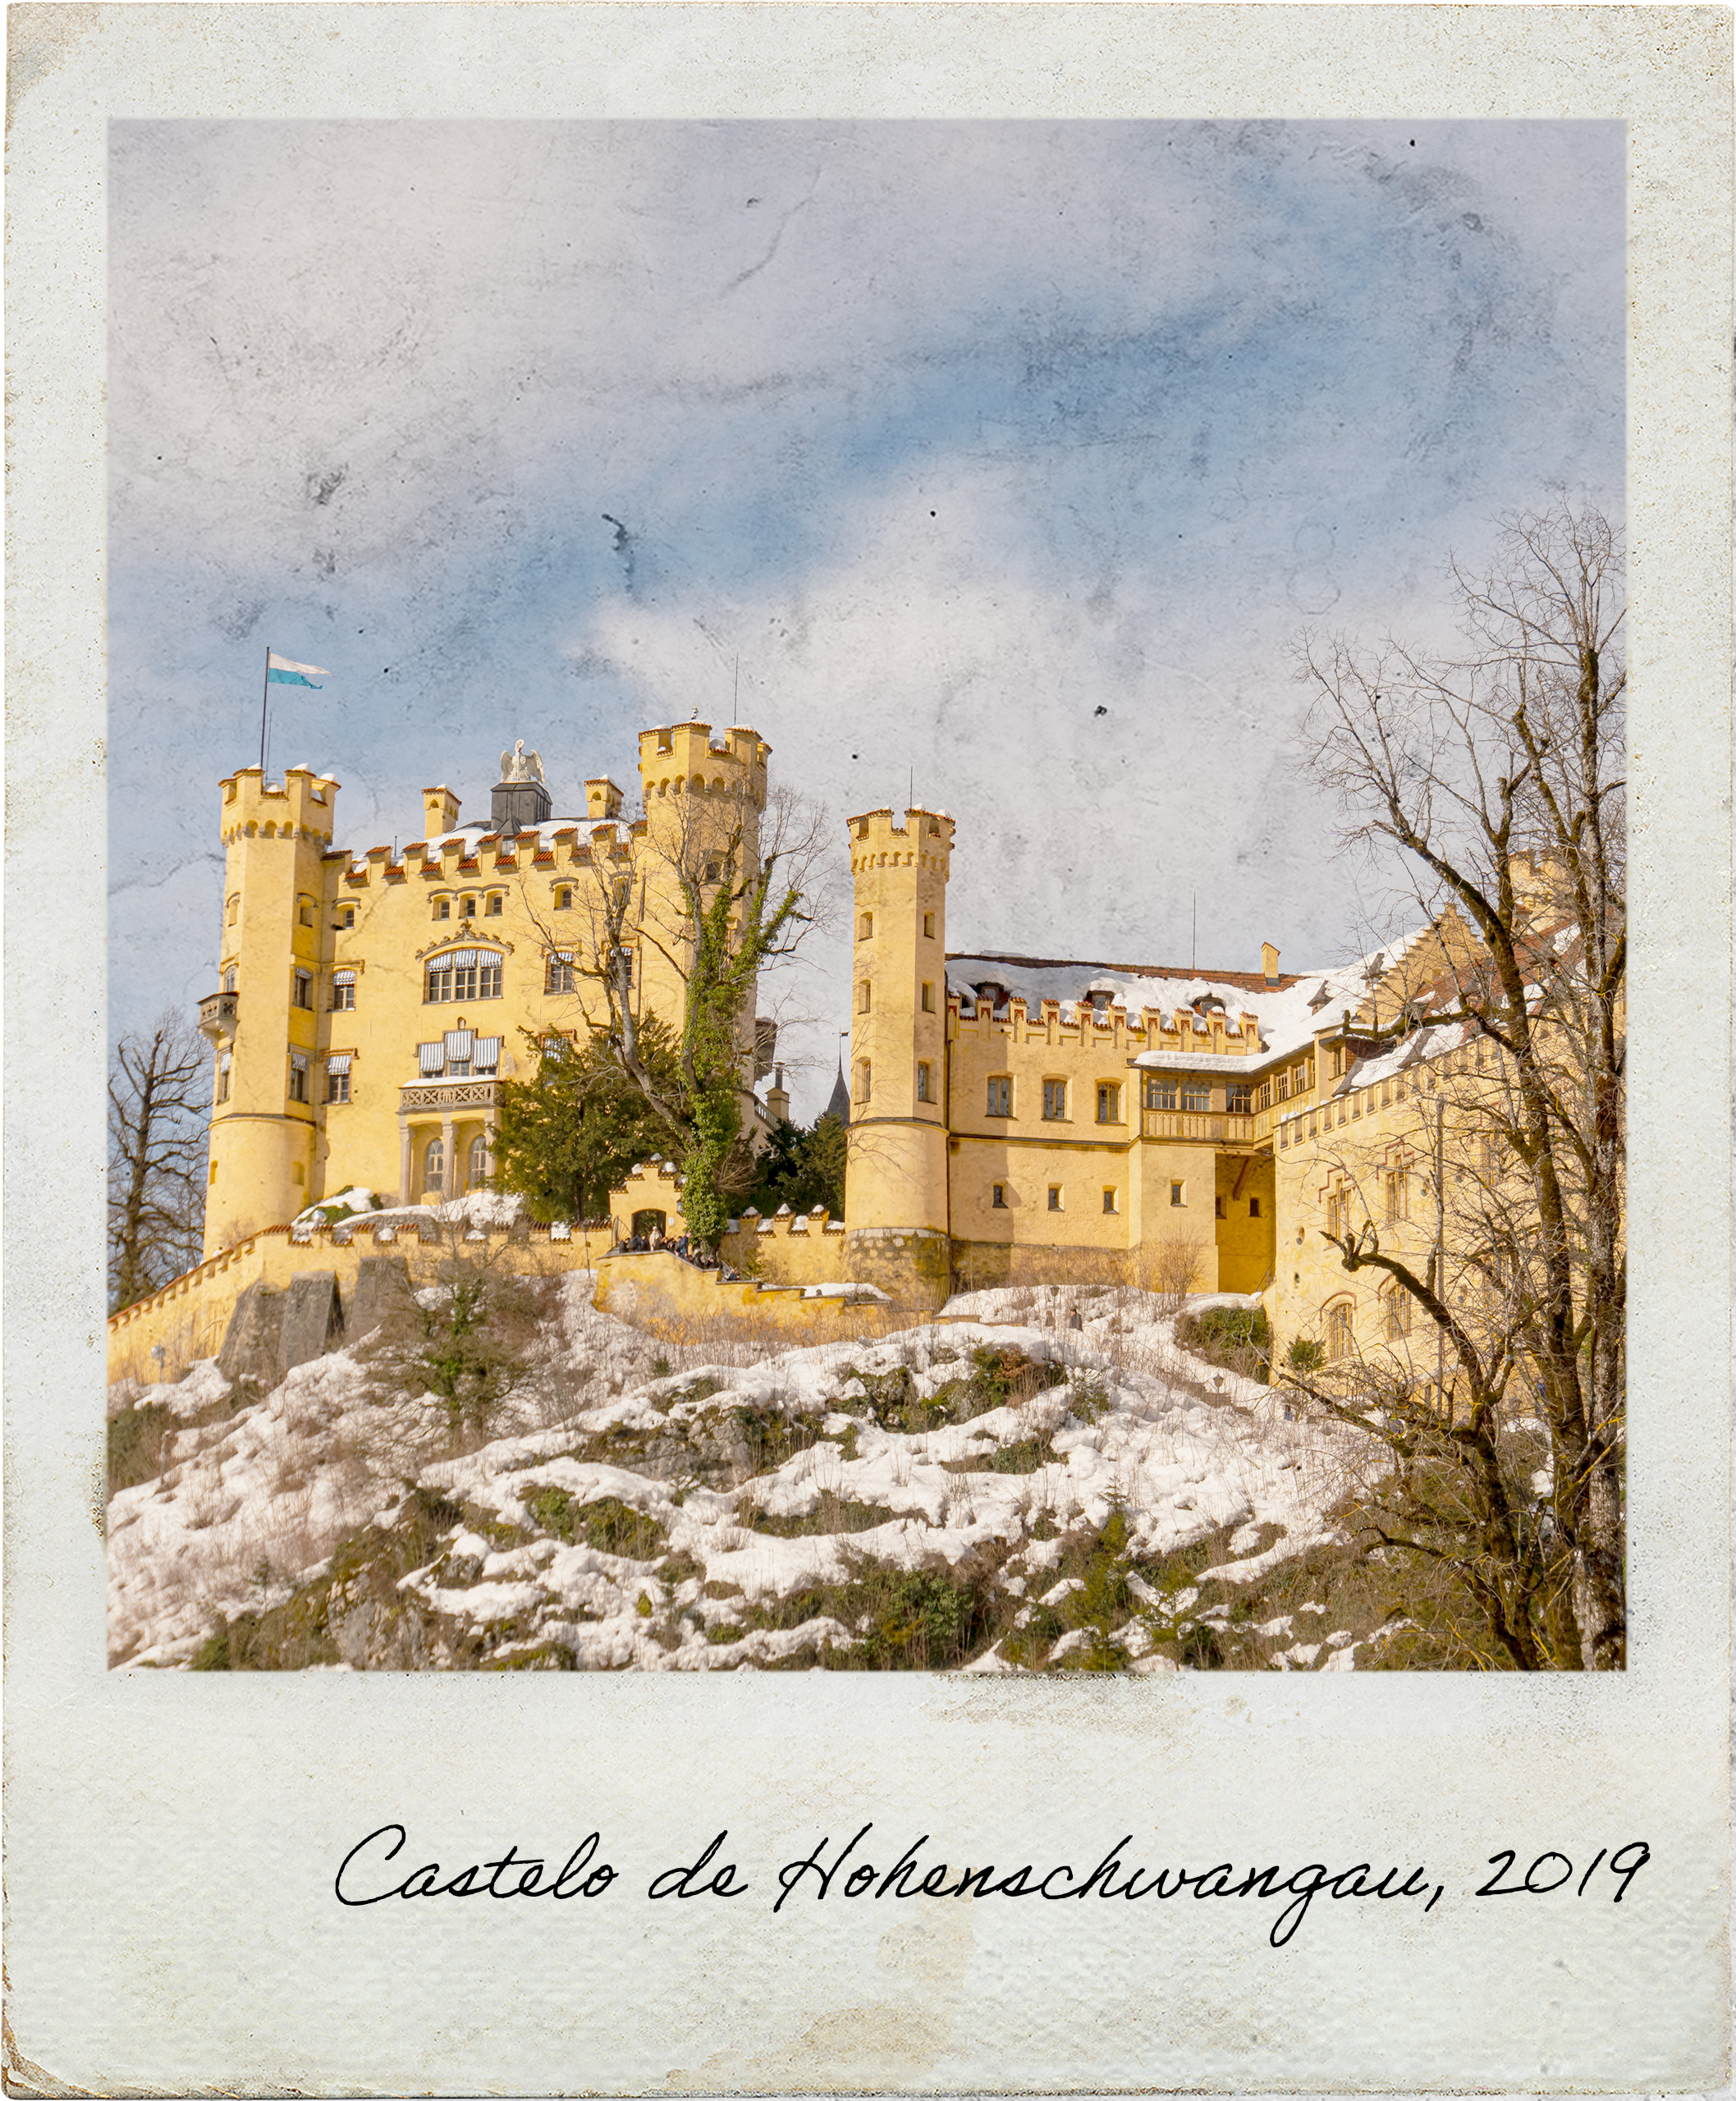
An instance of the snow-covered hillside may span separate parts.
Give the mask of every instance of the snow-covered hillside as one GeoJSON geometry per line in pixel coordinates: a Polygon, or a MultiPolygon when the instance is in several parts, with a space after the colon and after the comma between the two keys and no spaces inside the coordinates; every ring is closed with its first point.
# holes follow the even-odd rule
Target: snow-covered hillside
{"type": "Polygon", "coordinates": [[[1331,1513],[1354,1483],[1346,1432],[1290,1417],[1280,1395],[1189,1356],[1152,1296],[1125,1289],[1028,1289],[955,1298],[947,1321],[877,1339],[701,1362],[592,1309],[589,1275],[570,1277],[529,1376],[490,1421],[488,1442],[457,1452],[439,1406],[382,1389],[363,1345],[302,1365],[268,1395],[236,1411],[214,1365],[128,1398],[160,1440],[109,1504],[110,1656],[117,1664],[240,1668],[965,1668],[974,1671],[1237,1666],[1344,1668],[1379,1655],[1378,1612],[1342,1613],[1303,1595],[1321,1555],[1349,1559],[1331,1513]]]}

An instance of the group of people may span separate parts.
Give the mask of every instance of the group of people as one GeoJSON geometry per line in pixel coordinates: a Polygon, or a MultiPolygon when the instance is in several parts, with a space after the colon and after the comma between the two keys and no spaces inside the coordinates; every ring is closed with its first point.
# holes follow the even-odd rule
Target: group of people
{"type": "Polygon", "coordinates": [[[676,1238],[668,1237],[654,1224],[648,1233],[635,1232],[616,1243],[615,1253],[667,1252],[699,1269],[720,1271],[724,1282],[740,1281],[740,1274],[713,1252],[703,1247],[685,1233],[676,1238]]]}

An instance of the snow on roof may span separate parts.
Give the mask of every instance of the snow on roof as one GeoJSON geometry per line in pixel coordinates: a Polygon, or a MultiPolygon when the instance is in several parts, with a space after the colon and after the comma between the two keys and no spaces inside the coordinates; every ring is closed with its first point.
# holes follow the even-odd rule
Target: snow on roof
{"type": "MultiPolygon", "coordinates": [[[[1193,971],[1168,966],[1126,966],[997,954],[948,955],[946,965],[949,994],[959,996],[973,1009],[975,986],[992,982],[1033,1009],[1043,1000],[1058,1000],[1065,1011],[1088,1000],[1091,992],[1106,991],[1133,1016],[1149,1006],[1171,1016],[1202,1000],[1216,999],[1231,1017],[1252,1012],[1257,1018],[1264,1055],[1282,1057],[1309,1043],[1318,1032],[1339,1026],[1347,1012],[1353,1017],[1367,1001],[1369,989],[1427,929],[1423,928],[1337,969],[1284,974],[1273,985],[1255,973],[1193,971]]],[[[1189,1065],[1248,1070],[1248,1060],[1181,1054],[1189,1065]]],[[[1149,1051],[1135,1062],[1144,1064],[1159,1062],[1149,1051]]]]}

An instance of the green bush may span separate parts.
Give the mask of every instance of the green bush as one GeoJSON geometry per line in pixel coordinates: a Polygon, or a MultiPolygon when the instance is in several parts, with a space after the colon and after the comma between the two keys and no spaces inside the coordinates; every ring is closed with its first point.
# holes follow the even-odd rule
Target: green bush
{"type": "Polygon", "coordinates": [[[1323,1345],[1316,1339],[1299,1336],[1291,1341],[1285,1355],[1285,1366],[1292,1371],[1306,1375],[1317,1371],[1326,1361],[1323,1345]]]}
{"type": "Polygon", "coordinates": [[[1184,1316],[1178,1323],[1177,1337],[1183,1345],[1209,1361],[1266,1383],[1269,1378],[1272,1339],[1269,1320],[1262,1309],[1221,1307],[1209,1308],[1198,1316],[1184,1316]]]}

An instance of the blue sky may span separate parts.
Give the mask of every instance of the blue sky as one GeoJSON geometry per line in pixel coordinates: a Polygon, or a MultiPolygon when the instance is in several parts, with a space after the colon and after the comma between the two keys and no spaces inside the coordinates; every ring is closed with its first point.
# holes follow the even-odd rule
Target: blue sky
{"type": "MultiPolygon", "coordinates": [[[[1447,552],[1476,557],[1497,515],[1564,486],[1619,509],[1624,451],[1624,133],[1617,124],[723,123],[117,123],[111,131],[111,1030],[208,990],[219,936],[216,780],[255,758],[263,648],[330,667],[325,689],[276,701],[272,757],[337,772],[340,839],[357,847],[419,834],[419,789],[440,779],[483,810],[501,747],[520,735],[541,751],[560,814],[598,770],[632,785],[637,728],[690,715],[759,729],[789,780],[844,815],[916,794],[958,817],[949,945],[1136,961],[1185,961],[1196,891],[1202,963],[1250,968],[1269,937],[1291,965],[1332,964],[1364,944],[1351,871],[1329,858],[1330,817],[1299,777],[1289,643],[1301,626],[1438,632],[1447,552]]],[[[846,949],[824,943],[789,987],[799,1113],[820,1106],[849,1001],[846,949]]]]}

